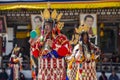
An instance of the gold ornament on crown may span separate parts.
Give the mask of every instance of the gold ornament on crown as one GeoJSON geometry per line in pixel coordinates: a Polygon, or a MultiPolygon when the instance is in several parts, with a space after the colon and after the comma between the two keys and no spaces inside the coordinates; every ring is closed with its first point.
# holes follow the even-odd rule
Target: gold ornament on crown
{"type": "Polygon", "coordinates": [[[75,28],[76,33],[80,33],[79,34],[84,31],[87,32],[89,31],[89,27],[86,25],[81,25],[77,28],[75,28]]]}
{"type": "Polygon", "coordinates": [[[57,18],[57,21],[60,21],[61,17],[62,17],[63,13],[60,13],[57,18]]]}
{"type": "Polygon", "coordinates": [[[89,27],[87,25],[83,24],[84,25],[81,25],[77,28],[75,28],[75,32],[74,37],[72,34],[72,40],[70,40],[70,44],[73,44],[74,45],[78,43],[79,41],[79,34],[83,32],[83,31],[88,32],[89,31],[89,27]]]}
{"type": "Polygon", "coordinates": [[[57,29],[61,30],[64,26],[64,22],[60,22],[60,21],[62,17],[63,13],[58,14],[56,10],[53,10],[51,14],[50,11],[47,9],[46,8],[43,12],[43,14],[41,11],[41,15],[43,18],[44,19],[48,21],[49,19],[53,19],[52,20],[57,22],[57,29]]]}
{"type": "Polygon", "coordinates": [[[56,10],[53,10],[53,11],[50,15],[50,11],[47,9],[45,9],[42,14],[42,11],[41,14],[43,17],[43,18],[47,20],[51,18],[52,20],[56,20],[58,23],[62,17],[63,13],[58,14],[56,10]]]}
{"type": "Polygon", "coordinates": [[[50,13],[48,9],[46,9],[43,11],[43,15],[44,19],[48,20],[50,17],[50,13]]]}
{"type": "Polygon", "coordinates": [[[57,16],[58,15],[56,10],[54,10],[51,15],[51,18],[55,20],[57,16]]]}

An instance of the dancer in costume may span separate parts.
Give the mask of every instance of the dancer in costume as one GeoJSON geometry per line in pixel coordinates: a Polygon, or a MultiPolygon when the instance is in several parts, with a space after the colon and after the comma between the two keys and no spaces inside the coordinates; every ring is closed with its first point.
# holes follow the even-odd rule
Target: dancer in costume
{"type": "Polygon", "coordinates": [[[82,31],[80,40],[79,44],[76,45],[73,51],[73,54],[75,54],[76,63],[78,67],[76,68],[78,68],[76,76],[76,80],[97,80],[96,73],[96,64],[95,60],[97,59],[99,55],[97,53],[101,51],[93,44],[89,41],[89,36],[87,32],[83,32],[82,31]]]}
{"type": "Polygon", "coordinates": [[[94,44],[90,42],[89,37],[89,35],[87,31],[90,30],[86,27],[88,26],[81,26],[81,28],[79,28],[79,31],[81,31],[80,39],[78,44],[74,47],[72,55],[67,59],[71,60],[69,64],[68,63],[69,71],[69,79],[72,80],[97,80],[96,73],[96,61],[95,63],[96,59],[100,56],[96,53],[99,53],[100,52],[99,48],[94,45],[94,44]]]}
{"type": "Polygon", "coordinates": [[[10,64],[11,72],[9,80],[19,80],[19,74],[22,67],[22,56],[21,58],[22,54],[20,53],[19,52],[20,48],[16,46],[15,47],[13,50],[10,60],[10,64]]]}
{"type": "Polygon", "coordinates": [[[38,37],[35,43],[36,47],[34,49],[35,53],[32,53],[34,54],[36,53],[39,54],[38,61],[39,62],[38,65],[38,80],[65,80],[66,78],[66,65],[64,57],[70,54],[71,52],[71,47],[69,43],[69,41],[65,35],[61,34],[60,30],[62,29],[63,25],[63,23],[61,22],[59,22],[61,18],[62,14],[63,13],[57,14],[56,10],[53,11],[51,15],[49,11],[50,10],[45,9],[42,15],[43,15],[43,16],[45,20],[44,22],[44,26],[42,26],[41,31],[40,37],[38,37]]]}

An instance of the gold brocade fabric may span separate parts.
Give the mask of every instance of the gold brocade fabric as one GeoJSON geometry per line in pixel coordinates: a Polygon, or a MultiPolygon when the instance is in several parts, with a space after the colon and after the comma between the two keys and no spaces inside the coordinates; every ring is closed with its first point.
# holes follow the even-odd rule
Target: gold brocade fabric
{"type": "MultiPolygon", "coordinates": [[[[103,1],[105,2],[99,1],[95,1],[97,2],[71,2],[73,3],[68,2],[62,3],[64,2],[53,2],[49,3],[51,8],[54,9],[69,9],[84,8],[88,8],[86,9],[93,8],[100,8],[111,7],[109,8],[114,7],[120,7],[119,3],[120,5],[120,2],[118,1],[103,1]]],[[[48,8],[48,2],[40,3],[42,2],[35,3],[37,2],[30,3],[26,3],[28,2],[24,3],[20,2],[22,3],[13,3],[9,4],[9,3],[4,4],[0,4],[0,10],[7,10],[20,8],[35,9],[41,9],[48,8]]]]}

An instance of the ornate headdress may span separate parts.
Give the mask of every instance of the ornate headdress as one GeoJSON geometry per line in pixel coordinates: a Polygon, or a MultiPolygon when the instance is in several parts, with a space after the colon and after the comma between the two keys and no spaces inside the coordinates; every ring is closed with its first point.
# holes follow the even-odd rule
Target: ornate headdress
{"type": "Polygon", "coordinates": [[[53,20],[57,22],[59,22],[63,14],[63,13],[58,14],[56,10],[54,10],[51,14],[50,11],[47,9],[45,9],[42,14],[42,11],[41,13],[42,17],[46,20],[48,21],[49,20],[53,20]]]}
{"type": "MultiPolygon", "coordinates": [[[[50,10],[46,9],[42,12],[41,13],[41,14],[44,20],[44,24],[46,22],[48,22],[52,23],[52,36],[53,38],[56,32],[59,34],[64,25],[64,22],[60,22],[60,20],[62,17],[63,13],[59,13],[59,15],[56,10],[53,10],[51,13],[50,10]]],[[[41,34],[43,34],[44,29],[44,25],[42,27],[41,34]]]]}
{"type": "Polygon", "coordinates": [[[56,23],[57,24],[57,28],[60,30],[63,28],[64,22],[60,22],[60,20],[62,17],[63,13],[59,13],[59,15],[56,10],[54,10],[51,12],[47,9],[46,9],[42,12],[41,13],[41,14],[44,20],[47,21],[52,21],[53,23],[54,28],[56,23]]]}
{"type": "Polygon", "coordinates": [[[89,31],[89,27],[86,25],[81,25],[77,28],[75,28],[76,33],[80,33],[79,34],[83,32],[84,30],[84,32],[88,32],[89,31]]]}

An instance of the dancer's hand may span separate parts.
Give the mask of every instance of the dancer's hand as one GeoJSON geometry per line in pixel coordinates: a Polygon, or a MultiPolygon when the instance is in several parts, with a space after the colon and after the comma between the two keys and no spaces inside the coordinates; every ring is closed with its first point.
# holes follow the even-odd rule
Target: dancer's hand
{"type": "Polygon", "coordinates": [[[47,43],[50,47],[52,47],[53,41],[50,39],[49,40],[48,38],[47,43]]]}

